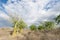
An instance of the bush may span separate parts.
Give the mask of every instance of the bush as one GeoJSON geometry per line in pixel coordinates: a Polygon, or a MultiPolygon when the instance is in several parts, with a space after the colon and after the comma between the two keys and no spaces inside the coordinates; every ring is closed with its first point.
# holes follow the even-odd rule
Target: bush
{"type": "Polygon", "coordinates": [[[46,21],[42,23],[43,24],[38,26],[38,30],[49,30],[53,29],[55,24],[53,23],[55,22],[50,21],[46,21]]]}
{"type": "Polygon", "coordinates": [[[46,30],[50,30],[53,29],[54,26],[54,22],[50,21],[45,21],[43,24],[46,30]]]}
{"type": "Polygon", "coordinates": [[[36,25],[32,24],[30,27],[30,30],[37,30],[37,29],[36,25]]]}
{"type": "Polygon", "coordinates": [[[44,30],[44,26],[40,25],[38,26],[38,30],[44,30]]]}
{"type": "Polygon", "coordinates": [[[18,21],[17,25],[16,25],[19,29],[23,29],[27,26],[25,22],[21,19],[22,20],[18,21]]]}

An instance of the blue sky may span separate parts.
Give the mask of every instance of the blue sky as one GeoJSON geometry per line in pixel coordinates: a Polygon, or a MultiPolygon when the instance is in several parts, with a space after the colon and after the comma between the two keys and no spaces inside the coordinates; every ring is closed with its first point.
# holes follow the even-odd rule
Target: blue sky
{"type": "Polygon", "coordinates": [[[4,8],[3,5],[4,4],[6,4],[8,0],[0,0],[0,7],[4,8]]]}
{"type": "Polygon", "coordinates": [[[6,4],[8,0],[0,0],[0,2],[6,4]]]}
{"type": "MultiPolygon", "coordinates": [[[[26,23],[29,25],[34,23],[38,23],[38,21],[52,20],[57,15],[60,14],[60,0],[0,0],[0,23],[1,25],[4,25],[4,22],[3,22],[4,20],[6,21],[9,20],[9,18],[10,16],[9,15],[13,15],[14,17],[15,13],[18,14],[16,16],[18,15],[19,17],[22,17],[26,23]],[[2,20],[3,20],[3,21],[2,20]],[[2,22],[1,21],[2,21],[2,22]]],[[[9,22],[7,23],[5,22],[6,24],[5,25],[8,24],[9,22]]]]}

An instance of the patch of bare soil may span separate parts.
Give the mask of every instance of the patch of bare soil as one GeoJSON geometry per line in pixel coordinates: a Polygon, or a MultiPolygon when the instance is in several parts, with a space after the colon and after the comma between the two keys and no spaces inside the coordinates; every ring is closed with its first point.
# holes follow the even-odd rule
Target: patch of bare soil
{"type": "Polygon", "coordinates": [[[23,34],[18,34],[18,35],[14,37],[13,38],[11,34],[10,36],[10,34],[13,29],[11,28],[0,28],[0,40],[60,40],[60,28],[51,30],[49,31],[50,30],[40,31],[35,31],[25,30],[21,33],[23,34]]]}

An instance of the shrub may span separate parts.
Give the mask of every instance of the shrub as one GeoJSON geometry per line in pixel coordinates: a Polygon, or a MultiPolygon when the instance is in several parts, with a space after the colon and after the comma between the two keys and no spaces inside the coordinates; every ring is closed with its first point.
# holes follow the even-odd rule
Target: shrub
{"type": "Polygon", "coordinates": [[[38,30],[49,30],[53,29],[55,24],[53,23],[55,22],[50,21],[46,21],[42,23],[43,24],[38,26],[38,30]]]}
{"type": "Polygon", "coordinates": [[[36,25],[32,24],[30,27],[30,30],[37,30],[37,29],[36,25]]]}
{"type": "Polygon", "coordinates": [[[38,30],[44,30],[44,26],[40,25],[38,26],[38,30]]]}
{"type": "Polygon", "coordinates": [[[53,29],[54,25],[54,22],[50,21],[46,21],[42,24],[44,24],[45,29],[49,30],[53,29]]]}
{"type": "Polygon", "coordinates": [[[17,25],[16,25],[19,29],[23,29],[27,26],[25,22],[21,19],[22,20],[18,21],[17,25]]]}

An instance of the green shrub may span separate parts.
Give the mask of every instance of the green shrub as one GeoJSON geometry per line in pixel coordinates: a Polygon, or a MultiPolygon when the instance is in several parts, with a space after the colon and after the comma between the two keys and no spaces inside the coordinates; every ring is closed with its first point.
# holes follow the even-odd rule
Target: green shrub
{"type": "Polygon", "coordinates": [[[50,30],[53,29],[54,26],[54,22],[50,21],[45,21],[43,24],[46,30],[50,30]]]}
{"type": "Polygon", "coordinates": [[[37,29],[36,25],[32,24],[30,27],[30,30],[37,30],[37,29]]]}
{"type": "Polygon", "coordinates": [[[38,30],[44,30],[44,26],[40,25],[38,26],[38,30]]]}
{"type": "Polygon", "coordinates": [[[46,21],[42,23],[43,24],[38,26],[38,30],[49,30],[53,29],[55,24],[53,23],[55,22],[50,21],[46,21]]]}
{"type": "Polygon", "coordinates": [[[19,29],[23,29],[27,26],[25,22],[21,19],[22,20],[18,21],[17,25],[16,25],[19,29]]]}

